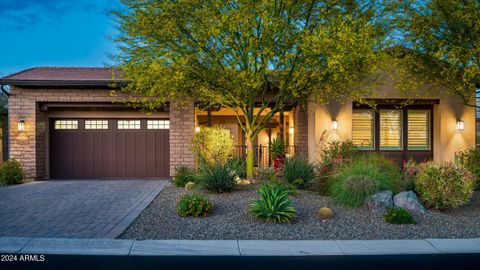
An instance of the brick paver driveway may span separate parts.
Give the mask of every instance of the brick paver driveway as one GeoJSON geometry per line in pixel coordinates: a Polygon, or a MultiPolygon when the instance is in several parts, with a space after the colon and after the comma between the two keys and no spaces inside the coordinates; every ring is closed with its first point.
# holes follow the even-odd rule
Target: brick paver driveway
{"type": "Polygon", "coordinates": [[[95,181],[79,180],[77,181],[47,181],[35,182],[14,186],[0,188],[0,236],[37,237],[74,238],[114,238],[123,232],[160,192],[168,181],[160,180],[101,180],[95,181]]]}

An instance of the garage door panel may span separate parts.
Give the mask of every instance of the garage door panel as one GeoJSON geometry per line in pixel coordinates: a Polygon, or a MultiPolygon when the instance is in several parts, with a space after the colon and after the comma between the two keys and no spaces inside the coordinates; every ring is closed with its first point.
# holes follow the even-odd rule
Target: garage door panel
{"type": "Polygon", "coordinates": [[[116,171],[115,176],[127,175],[126,174],[126,136],[124,132],[117,132],[116,135],[116,142],[115,140],[116,146],[117,155],[116,162],[116,171]]]}
{"type": "Polygon", "coordinates": [[[134,147],[135,151],[135,156],[134,160],[135,166],[134,165],[135,171],[135,176],[139,177],[146,176],[147,176],[146,171],[146,136],[145,131],[141,130],[137,131],[135,131],[134,136],[135,143],[134,147]]]}
{"type": "Polygon", "coordinates": [[[146,137],[147,145],[156,150],[154,151],[147,151],[146,154],[146,163],[147,175],[150,176],[155,176],[156,174],[155,167],[156,169],[156,154],[157,156],[156,149],[156,141],[155,136],[156,132],[148,131],[146,133],[146,137]]]}
{"type": "Polygon", "coordinates": [[[165,177],[169,175],[169,129],[147,129],[146,120],[142,120],[141,129],[118,129],[116,124],[118,120],[110,119],[108,129],[85,129],[85,122],[81,119],[77,119],[78,123],[78,128],[71,130],[58,130],[54,128],[54,123],[51,123],[50,142],[50,176],[54,179],[76,178],[80,179],[89,178],[130,178],[165,177]]]}

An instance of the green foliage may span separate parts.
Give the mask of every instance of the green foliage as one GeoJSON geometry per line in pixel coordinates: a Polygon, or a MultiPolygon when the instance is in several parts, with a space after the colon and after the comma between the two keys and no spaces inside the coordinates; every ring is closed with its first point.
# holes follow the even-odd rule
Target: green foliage
{"type": "Polygon", "coordinates": [[[296,215],[296,210],[291,206],[292,202],[289,197],[289,193],[282,185],[278,184],[273,184],[269,185],[264,185],[260,186],[258,192],[260,199],[253,201],[250,205],[250,210],[253,216],[259,219],[270,222],[290,222],[296,215]]]}
{"type": "Polygon", "coordinates": [[[192,194],[186,194],[182,196],[179,200],[177,204],[177,213],[183,217],[188,216],[198,217],[201,216],[206,216],[210,212],[213,207],[213,203],[203,195],[194,193],[192,194]]]}
{"type": "Polygon", "coordinates": [[[235,175],[241,178],[245,178],[246,176],[246,163],[244,159],[236,157],[235,157],[228,160],[227,165],[229,168],[235,172],[235,175]]]}
{"type": "Polygon", "coordinates": [[[416,222],[410,213],[406,210],[402,208],[390,208],[387,213],[384,217],[386,222],[393,224],[416,224],[416,222]]]}
{"type": "Polygon", "coordinates": [[[426,206],[437,209],[456,208],[469,202],[473,195],[474,183],[474,178],[472,174],[465,169],[452,163],[447,163],[439,165],[432,162],[428,162],[420,164],[418,173],[416,179],[416,191],[426,206]]]}
{"type": "Polygon", "coordinates": [[[0,168],[0,186],[6,185],[19,184],[20,184],[24,177],[24,172],[20,164],[17,160],[13,159],[12,159],[5,161],[0,168]]]}
{"type": "Polygon", "coordinates": [[[400,172],[400,168],[390,160],[380,155],[372,154],[367,154],[356,158],[341,168],[333,177],[329,191],[333,199],[337,202],[350,207],[356,207],[361,206],[370,195],[382,190],[390,190],[395,193],[400,190],[402,181],[402,176],[400,172]]]}
{"type": "MultiPolygon", "coordinates": [[[[240,127],[245,131],[249,155],[253,150],[251,143],[277,113],[310,96],[321,102],[352,96],[357,97],[369,86],[377,82],[370,75],[378,70],[377,60],[383,56],[381,48],[385,39],[385,21],[379,18],[383,12],[383,6],[373,1],[319,1],[309,2],[283,1],[280,5],[275,1],[226,1],[220,0],[191,2],[179,1],[153,1],[123,0],[124,7],[113,13],[119,27],[119,35],[116,40],[120,48],[120,54],[115,58],[118,65],[131,82],[121,90],[132,93],[129,101],[135,105],[154,109],[171,100],[183,100],[194,97],[197,101],[235,109],[240,127]]],[[[253,155],[247,161],[248,178],[253,176],[253,155]]]]}
{"type": "MultiPolygon", "coordinates": [[[[323,195],[328,195],[328,191],[330,187],[332,180],[332,176],[341,166],[350,161],[354,158],[359,155],[359,151],[356,147],[351,140],[345,140],[341,141],[333,141],[323,144],[320,150],[320,154],[321,160],[317,163],[316,168],[316,177],[315,182],[313,185],[315,190],[319,191],[323,195]]],[[[325,140],[323,135],[322,135],[321,141],[325,140]]]]}
{"type": "Polygon", "coordinates": [[[277,181],[277,178],[275,174],[274,168],[270,167],[260,167],[256,169],[256,179],[261,180],[277,181]]]}
{"type": "Polygon", "coordinates": [[[416,162],[412,159],[409,160],[403,164],[403,173],[404,171],[403,180],[403,185],[402,190],[409,191],[413,191],[415,188],[415,180],[416,176],[419,172],[418,163],[416,162]]]}
{"type": "Polygon", "coordinates": [[[298,158],[293,158],[287,160],[283,168],[283,175],[285,180],[289,183],[294,185],[299,188],[304,188],[308,187],[315,178],[315,174],[313,166],[309,164],[306,160],[298,158]]]}
{"type": "Polygon", "coordinates": [[[218,193],[229,192],[233,190],[235,186],[236,176],[235,172],[230,169],[228,165],[216,164],[210,166],[205,166],[202,173],[200,184],[201,187],[211,192],[218,193]]]}
{"type": "Polygon", "coordinates": [[[271,143],[269,146],[269,150],[270,158],[275,159],[279,157],[281,157],[279,158],[285,157],[286,151],[286,146],[285,142],[281,139],[279,138],[275,138],[271,143]]]}
{"type": "Polygon", "coordinates": [[[450,94],[459,95],[466,103],[475,104],[474,94],[480,86],[480,64],[478,60],[480,53],[480,16],[480,1],[438,0],[428,0],[420,4],[415,0],[406,0],[404,1],[397,1],[399,5],[395,11],[399,29],[403,33],[401,43],[409,49],[399,50],[393,54],[401,60],[397,66],[397,80],[407,88],[415,91],[419,88],[428,85],[431,90],[431,94],[438,95],[439,90],[445,86],[450,94]],[[415,86],[408,82],[417,82],[415,86]]]}
{"type": "Polygon", "coordinates": [[[459,165],[471,172],[476,179],[476,189],[480,189],[480,147],[476,147],[478,148],[472,148],[464,150],[458,153],[456,157],[456,160],[459,165]]]}
{"type": "Polygon", "coordinates": [[[212,127],[202,127],[200,132],[194,134],[191,144],[191,149],[195,156],[200,169],[203,169],[204,166],[211,166],[215,164],[219,164],[223,165],[227,163],[232,156],[234,151],[234,139],[228,130],[220,126],[216,126],[212,127]]]}
{"type": "Polygon", "coordinates": [[[185,189],[186,191],[190,191],[196,189],[197,185],[195,182],[187,182],[185,185],[185,189]]]}
{"type": "Polygon", "coordinates": [[[185,184],[189,182],[198,182],[198,178],[193,169],[189,167],[184,165],[181,165],[175,168],[175,175],[173,178],[173,182],[175,186],[180,187],[185,187],[185,184]]]}

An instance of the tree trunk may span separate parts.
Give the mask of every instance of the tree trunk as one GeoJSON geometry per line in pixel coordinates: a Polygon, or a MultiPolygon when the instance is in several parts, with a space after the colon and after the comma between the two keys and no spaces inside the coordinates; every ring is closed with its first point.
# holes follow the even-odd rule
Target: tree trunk
{"type": "Polygon", "coordinates": [[[248,179],[252,179],[254,175],[254,147],[252,139],[249,133],[246,136],[246,169],[247,177],[248,179]]]}

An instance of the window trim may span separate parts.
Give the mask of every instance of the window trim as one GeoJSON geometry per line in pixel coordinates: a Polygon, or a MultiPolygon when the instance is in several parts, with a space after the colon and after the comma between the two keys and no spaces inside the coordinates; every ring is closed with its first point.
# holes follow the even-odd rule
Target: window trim
{"type": "MultiPolygon", "coordinates": [[[[364,108],[362,109],[353,109],[352,114],[352,122],[353,120],[353,113],[355,110],[368,111],[372,113],[372,142],[371,147],[357,146],[356,144],[356,146],[359,150],[366,151],[373,151],[375,150],[376,132],[376,127],[375,122],[376,124],[375,118],[376,114],[375,110],[371,109],[364,108]]],[[[353,139],[353,122],[352,124],[352,141],[353,139]]]]}
{"type": "Polygon", "coordinates": [[[379,121],[378,128],[379,126],[378,135],[378,141],[379,147],[377,148],[381,151],[403,151],[405,147],[404,137],[405,121],[404,109],[401,109],[394,108],[390,109],[379,109],[377,113],[378,113],[379,117],[378,116],[379,121]],[[380,112],[383,111],[398,111],[400,119],[399,120],[400,127],[399,136],[399,146],[398,148],[383,146],[384,147],[388,147],[382,149],[381,140],[382,140],[381,135],[382,130],[381,127],[381,121],[380,112]]]}
{"type": "Polygon", "coordinates": [[[84,122],[84,129],[87,130],[109,130],[110,128],[110,124],[108,119],[86,119],[82,122],[84,122]],[[103,124],[101,124],[102,128],[97,128],[99,124],[95,123],[95,128],[87,128],[87,122],[90,121],[99,121],[106,122],[106,128],[103,128],[103,124]]]}
{"type": "Polygon", "coordinates": [[[56,130],[79,130],[80,128],[80,123],[79,119],[54,119],[53,122],[53,129],[56,130]],[[67,125],[70,125],[65,122],[72,122],[71,126],[73,127],[71,128],[57,128],[57,121],[64,121],[63,125],[69,126],[67,125]],[[73,124],[74,121],[77,124],[73,124]]]}
{"type": "Polygon", "coordinates": [[[432,114],[432,110],[424,109],[418,109],[414,108],[416,109],[407,109],[407,137],[406,135],[407,143],[407,151],[430,151],[432,148],[432,136],[433,138],[432,129],[432,120],[433,116],[432,114]],[[411,149],[409,144],[408,143],[409,136],[408,135],[408,129],[410,126],[408,123],[409,118],[408,117],[408,112],[410,111],[427,111],[428,115],[427,114],[428,118],[427,121],[428,125],[427,130],[428,134],[427,135],[427,139],[428,147],[423,149],[411,149]]]}
{"type": "Polygon", "coordinates": [[[142,128],[142,120],[140,119],[116,119],[116,129],[119,130],[141,130],[142,128]],[[134,124],[134,127],[132,128],[131,129],[129,124],[127,124],[127,128],[120,128],[120,122],[122,121],[127,121],[125,122],[134,121],[138,121],[139,124],[138,127],[134,124]]]}
{"type": "Polygon", "coordinates": [[[408,105],[401,107],[396,105],[388,104],[378,104],[375,109],[370,106],[363,104],[355,104],[354,102],[352,110],[363,110],[368,109],[374,111],[374,149],[369,150],[359,149],[360,151],[369,152],[411,152],[416,153],[427,152],[431,152],[432,156],[434,155],[434,114],[433,110],[434,108],[434,104],[416,104],[408,105]],[[403,114],[402,119],[403,124],[402,129],[402,133],[403,147],[398,150],[380,150],[380,141],[379,137],[380,129],[380,119],[379,110],[382,109],[397,109],[402,110],[403,114]],[[429,124],[429,132],[430,134],[429,139],[430,149],[426,150],[427,149],[421,150],[408,149],[408,110],[428,110],[430,115],[429,124]]]}
{"type": "Polygon", "coordinates": [[[170,128],[170,119],[146,119],[146,130],[169,130],[170,128]],[[151,122],[159,122],[159,123],[155,125],[149,123],[151,122]],[[162,123],[163,121],[163,125],[162,123]]]}

